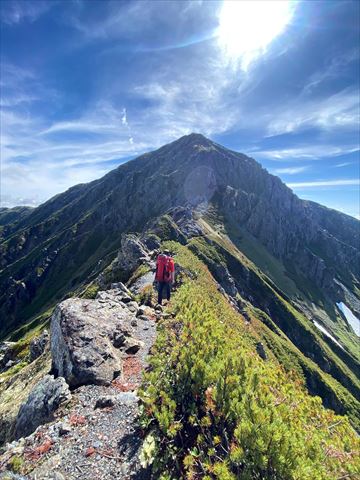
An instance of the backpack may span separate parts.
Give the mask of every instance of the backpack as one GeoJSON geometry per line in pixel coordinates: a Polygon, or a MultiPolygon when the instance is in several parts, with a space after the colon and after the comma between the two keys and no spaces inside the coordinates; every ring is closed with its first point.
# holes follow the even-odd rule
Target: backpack
{"type": "Polygon", "coordinates": [[[170,282],[172,278],[172,275],[171,275],[174,270],[174,262],[172,258],[167,256],[163,254],[160,254],[157,259],[157,266],[155,280],[162,282],[170,282]]]}

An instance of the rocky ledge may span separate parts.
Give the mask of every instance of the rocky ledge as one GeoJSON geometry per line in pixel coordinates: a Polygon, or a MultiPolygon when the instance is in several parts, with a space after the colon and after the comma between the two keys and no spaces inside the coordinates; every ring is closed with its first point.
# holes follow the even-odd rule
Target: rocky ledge
{"type": "Polygon", "coordinates": [[[52,363],[52,375],[45,375],[37,382],[20,408],[15,425],[15,440],[4,447],[0,459],[0,479],[77,479],[148,478],[146,470],[141,468],[139,458],[142,440],[137,420],[139,415],[137,391],[141,381],[142,372],[147,365],[147,357],[156,335],[156,321],[162,314],[145,305],[139,305],[134,300],[131,292],[121,283],[117,283],[109,290],[99,292],[94,300],[75,298],[67,299],[57,306],[51,319],[50,344],[52,363]],[[16,470],[23,475],[14,475],[16,470]]]}

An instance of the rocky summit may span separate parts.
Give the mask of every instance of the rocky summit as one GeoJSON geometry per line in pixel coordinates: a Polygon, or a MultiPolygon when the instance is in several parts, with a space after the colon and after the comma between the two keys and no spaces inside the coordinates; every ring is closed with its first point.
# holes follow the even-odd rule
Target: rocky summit
{"type": "Polygon", "coordinates": [[[310,479],[357,478],[360,422],[360,368],[358,326],[360,314],[360,221],[299,197],[250,157],[227,149],[198,134],[191,134],[120,166],[97,181],[75,186],[34,209],[21,208],[0,210],[0,444],[0,478],[105,479],[117,478],[310,479]],[[175,260],[175,280],[170,301],[160,307],[153,284],[157,255],[166,248],[175,260]]]}

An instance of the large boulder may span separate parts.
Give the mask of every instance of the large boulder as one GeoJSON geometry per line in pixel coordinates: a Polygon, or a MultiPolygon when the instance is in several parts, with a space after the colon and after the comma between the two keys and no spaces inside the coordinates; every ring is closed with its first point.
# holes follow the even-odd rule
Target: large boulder
{"type": "Polygon", "coordinates": [[[121,241],[121,248],[118,254],[117,261],[120,269],[125,272],[131,272],[142,263],[150,260],[146,247],[144,245],[136,235],[132,234],[123,234],[121,241]]]}
{"type": "Polygon", "coordinates": [[[56,307],[51,322],[51,347],[53,371],[56,375],[63,376],[71,387],[88,384],[108,384],[122,372],[122,358],[128,347],[136,342],[132,337],[131,321],[135,318],[135,313],[131,312],[123,301],[125,293],[120,290],[113,290],[105,292],[99,292],[97,299],[93,300],[88,300],[76,298],[65,300],[56,307]],[[123,342],[119,342],[119,338],[123,338],[123,342]]]}
{"type": "Polygon", "coordinates": [[[71,399],[71,394],[68,386],[63,377],[54,378],[52,375],[47,375],[39,382],[38,382],[30,393],[26,402],[21,405],[16,421],[15,432],[15,437],[18,438],[30,435],[39,425],[49,422],[54,419],[54,413],[60,405],[71,399]]]}

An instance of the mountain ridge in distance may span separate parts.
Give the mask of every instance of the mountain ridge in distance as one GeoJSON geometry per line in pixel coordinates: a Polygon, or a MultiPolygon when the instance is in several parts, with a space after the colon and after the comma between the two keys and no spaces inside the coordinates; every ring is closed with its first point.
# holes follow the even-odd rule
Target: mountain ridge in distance
{"type": "MultiPolygon", "coordinates": [[[[355,397],[359,397],[360,387],[357,378],[359,373],[358,338],[336,303],[347,305],[356,316],[360,313],[358,260],[360,255],[357,245],[360,222],[346,215],[298,198],[279,178],[270,174],[250,157],[227,149],[199,134],[191,134],[121,165],[98,180],[73,187],[1,227],[0,314],[0,338],[19,339],[28,330],[47,321],[54,306],[61,300],[80,291],[105,271],[116,257],[124,235],[130,232],[142,232],[168,215],[175,208],[185,208],[196,213],[202,233],[193,248],[202,256],[218,282],[224,282],[215,263],[204,252],[203,240],[215,242],[238,294],[263,312],[286,336],[302,353],[338,382],[355,397]],[[233,252],[241,252],[246,261],[241,263],[233,252]]],[[[321,391],[317,381],[312,378],[314,393],[321,391]]],[[[330,401],[329,405],[340,407],[341,401],[330,401]]]]}

